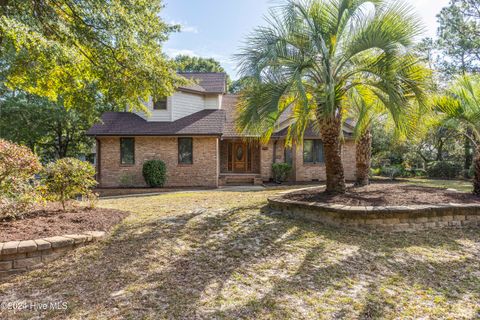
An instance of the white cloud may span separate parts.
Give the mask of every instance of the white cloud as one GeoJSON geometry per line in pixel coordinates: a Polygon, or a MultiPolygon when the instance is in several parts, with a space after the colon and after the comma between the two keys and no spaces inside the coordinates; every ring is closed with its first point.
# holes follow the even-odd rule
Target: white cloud
{"type": "Polygon", "coordinates": [[[195,26],[190,26],[187,22],[183,21],[174,21],[174,20],[170,22],[170,24],[177,25],[179,25],[181,29],[181,32],[191,33],[198,34],[199,32],[198,28],[195,26]]]}
{"type": "Polygon", "coordinates": [[[172,58],[178,55],[184,55],[196,57],[201,56],[195,52],[195,51],[187,49],[186,49],[166,48],[165,51],[166,54],[172,58]]]}

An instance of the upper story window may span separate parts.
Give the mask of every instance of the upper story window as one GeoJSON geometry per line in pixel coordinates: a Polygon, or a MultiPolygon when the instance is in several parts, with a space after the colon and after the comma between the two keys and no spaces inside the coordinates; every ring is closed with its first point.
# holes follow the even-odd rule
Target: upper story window
{"type": "Polygon", "coordinates": [[[303,149],[303,162],[306,163],[324,163],[324,155],[323,144],[321,140],[304,140],[303,149]]]}
{"type": "Polygon", "coordinates": [[[167,110],[167,98],[165,97],[164,97],[154,100],[153,105],[153,109],[156,110],[167,110]]]}
{"type": "Polygon", "coordinates": [[[193,139],[191,138],[178,138],[178,160],[179,164],[192,164],[193,162],[193,139]]]}
{"type": "Polygon", "coordinates": [[[120,138],[120,158],[121,164],[128,165],[133,165],[135,162],[135,142],[134,138],[120,138]]]}

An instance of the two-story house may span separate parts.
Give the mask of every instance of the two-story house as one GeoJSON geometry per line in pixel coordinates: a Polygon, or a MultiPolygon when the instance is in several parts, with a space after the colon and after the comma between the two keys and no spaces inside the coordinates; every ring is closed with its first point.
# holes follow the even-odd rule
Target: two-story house
{"type": "MultiPolygon", "coordinates": [[[[291,148],[284,148],[289,122],[288,116],[280,121],[279,128],[267,145],[261,145],[237,133],[234,120],[237,103],[237,96],[226,93],[226,75],[222,73],[180,73],[186,78],[195,80],[195,84],[181,87],[171,96],[161,100],[147,102],[148,114],[140,112],[108,112],[103,114],[101,123],[96,124],[88,131],[87,135],[95,137],[97,144],[97,175],[100,187],[146,186],[142,174],[142,167],[145,160],[156,159],[164,160],[167,167],[167,187],[191,186],[216,187],[223,184],[252,183],[259,184],[272,178],[271,165],[275,162],[290,162],[293,167],[291,181],[317,181],[325,179],[325,169],[321,137],[312,130],[307,130],[303,143],[295,145],[291,148]]],[[[352,128],[347,125],[344,129],[345,142],[342,149],[346,178],[353,181],[355,170],[355,146],[351,136],[352,128]]]]}

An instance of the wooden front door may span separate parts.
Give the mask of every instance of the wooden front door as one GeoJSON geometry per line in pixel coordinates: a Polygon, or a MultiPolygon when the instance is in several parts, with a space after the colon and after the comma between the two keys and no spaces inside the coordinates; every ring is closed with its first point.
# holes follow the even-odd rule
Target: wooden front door
{"type": "Polygon", "coordinates": [[[234,142],[233,145],[232,155],[233,161],[233,171],[236,172],[246,172],[247,170],[247,147],[245,143],[241,142],[234,142]]]}

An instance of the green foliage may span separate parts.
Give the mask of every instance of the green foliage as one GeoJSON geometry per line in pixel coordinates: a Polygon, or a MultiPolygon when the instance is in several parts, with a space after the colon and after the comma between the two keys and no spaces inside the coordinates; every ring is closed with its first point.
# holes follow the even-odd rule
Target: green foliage
{"type": "Polygon", "coordinates": [[[257,28],[247,40],[248,45],[238,57],[240,61],[240,75],[258,80],[243,92],[240,105],[239,126],[243,131],[260,134],[267,140],[270,136],[280,115],[285,112],[291,112],[295,121],[289,129],[289,139],[294,138],[301,140],[305,130],[312,119],[333,119],[343,112],[341,102],[351,88],[362,86],[384,101],[388,101],[388,107],[399,111],[405,102],[403,92],[410,85],[409,91],[422,92],[415,82],[408,83],[394,80],[400,78],[401,70],[407,60],[409,65],[414,66],[415,57],[403,55],[404,49],[412,46],[416,35],[420,32],[420,22],[409,6],[399,2],[377,1],[375,6],[368,15],[363,12],[366,1],[350,1],[346,0],[328,1],[319,0],[304,2],[289,0],[285,4],[272,9],[268,27],[257,28]]]}
{"type": "Polygon", "coordinates": [[[371,168],[370,171],[370,176],[380,176],[381,174],[381,168],[371,168]]]}
{"type": "Polygon", "coordinates": [[[19,91],[6,91],[2,97],[0,104],[1,111],[0,128],[2,136],[14,142],[26,145],[41,157],[45,163],[62,157],[77,157],[81,154],[87,154],[91,152],[93,140],[85,135],[86,130],[97,120],[102,112],[113,109],[108,106],[98,105],[93,107],[92,112],[82,112],[76,109],[67,109],[60,103],[54,103],[45,98],[19,91]]]}
{"type": "Polygon", "coordinates": [[[450,161],[435,161],[428,164],[426,171],[428,178],[440,178],[453,179],[458,178],[462,170],[462,166],[458,163],[450,161]]]}
{"type": "Polygon", "coordinates": [[[95,179],[95,169],[93,165],[87,162],[72,158],[63,158],[47,165],[42,173],[42,180],[48,200],[60,201],[64,210],[66,202],[71,199],[74,199],[78,196],[84,196],[88,198],[92,196],[92,189],[97,183],[95,179]]]}
{"type": "Polygon", "coordinates": [[[280,183],[286,181],[286,180],[292,169],[291,165],[287,163],[273,163],[272,166],[272,172],[273,178],[276,183],[280,183]]]}
{"type": "Polygon", "coordinates": [[[438,31],[439,39],[436,44],[441,51],[440,69],[448,75],[470,72],[478,72],[480,69],[480,34],[478,31],[480,28],[480,2],[476,0],[452,0],[447,7],[443,8],[438,16],[438,20],[440,25],[438,31]]]}
{"type": "Polygon", "coordinates": [[[160,160],[149,160],[144,163],[142,171],[145,182],[151,187],[163,187],[166,181],[166,166],[164,162],[160,160]]]}
{"type": "Polygon", "coordinates": [[[409,177],[410,175],[407,171],[403,165],[398,164],[396,165],[385,166],[381,168],[381,175],[384,176],[388,177],[393,180],[400,177],[409,177]]]}
{"type": "Polygon", "coordinates": [[[32,182],[34,175],[40,171],[42,167],[36,155],[32,153],[29,148],[15,144],[0,138],[0,219],[8,217],[16,217],[23,211],[39,199],[38,195],[32,182]]]}
{"type": "MultiPolygon", "coordinates": [[[[267,26],[257,28],[246,40],[247,45],[238,56],[240,76],[254,79],[240,94],[237,122],[239,131],[251,135],[260,135],[263,143],[268,141],[276,129],[278,120],[285,112],[292,121],[287,134],[287,146],[294,141],[302,141],[306,129],[312,125],[322,133],[332,135],[326,139],[326,150],[334,150],[341,139],[340,123],[347,111],[346,98],[351,90],[361,88],[377,98],[398,117],[408,101],[405,97],[405,92],[412,92],[417,96],[424,96],[422,82],[410,81],[404,77],[406,68],[416,68],[419,60],[411,54],[405,54],[413,47],[415,38],[421,31],[421,22],[409,6],[399,1],[375,1],[371,7],[364,5],[372,2],[365,0],[356,1],[344,0],[318,0],[306,1],[286,0],[283,4],[271,9],[267,26]]],[[[342,165],[332,165],[340,154],[326,151],[327,191],[344,192],[345,180],[333,182],[332,177],[344,174],[342,165]]]]}
{"type": "Polygon", "coordinates": [[[447,89],[445,94],[434,97],[433,102],[434,107],[444,115],[444,122],[459,126],[460,125],[466,126],[471,133],[471,138],[480,142],[480,75],[464,75],[456,78],[452,85],[447,89]]]}
{"type": "Polygon", "coordinates": [[[51,0],[39,1],[8,0],[0,2],[0,49],[2,53],[2,72],[8,88],[19,89],[57,101],[61,98],[65,107],[89,110],[97,99],[103,99],[121,108],[145,109],[141,100],[145,101],[151,96],[164,96],[173,93],[175,85],[186,82],[176,75],[174,63],[165,57],[162,51],[162,43],[166,41],[170,33],[178,30],[178,26],[170,26],[161,19],[161,12],[163,5],[160,0],[90,1],[51,0]]]}
{"type": "Polygon", "coordinates": [[[177,65],[177,70],[183,72],[225,72],[224,68],[221,65],[218,61],[212,58],[208,58],[198,57],[186,55],[177,55],[174,60],[177,65]]]}
{"type": "MultiPolygon", "coordinates": [[[[177,55],[174,60],[177,65],[177,70],[181,72],[213,72],[226,73],[225,69],[221,65],[216,59],[210,58],[197,57],[186,55],[177,55]]],[[[232,83],[228,74],[227,75],[227,86],[229,89],[232,83]]]]}
{"type": "Polygon", "coordinates": [[[241,93],[244,89],[248,88],[249,85],[253,83],[254,85],[255,81],[254,83],[255,80],[249,77],[242,77],[237,80],[234,80],[229,87],[229,93],[236,94],[237,94],[241,93]]]}

